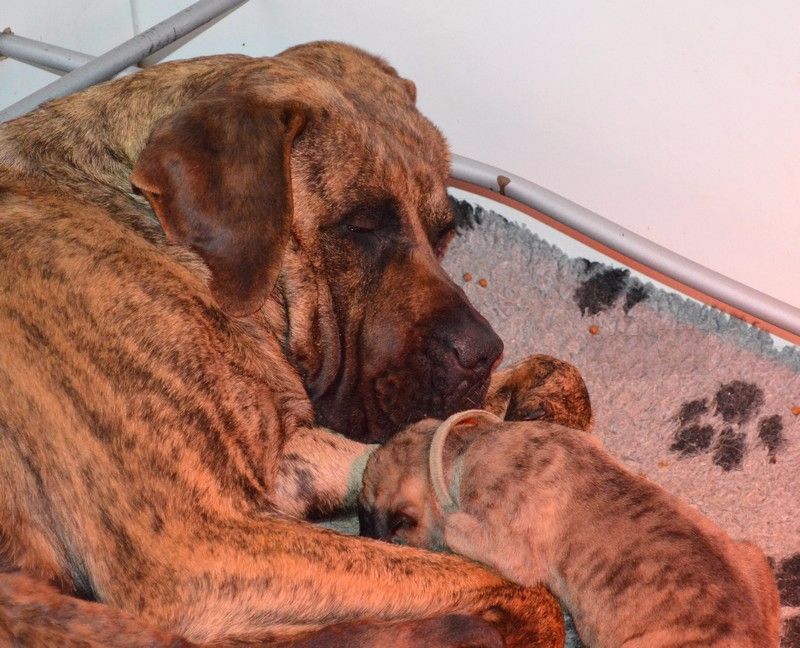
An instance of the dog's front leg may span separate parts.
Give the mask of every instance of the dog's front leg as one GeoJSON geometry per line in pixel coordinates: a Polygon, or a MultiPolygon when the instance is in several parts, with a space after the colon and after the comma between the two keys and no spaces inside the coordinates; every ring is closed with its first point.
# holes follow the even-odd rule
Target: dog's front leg
{"type": "Polygon", "coordinates": [[[326,428],[301,428],[292,432],[283,447],[272,497],[273,506],[283,514],[301,518],[321,518],[337,512],[353,509],[362,483],[362,477],[367,460],[377,445],[366,445],[349,439],[326,428]]]}
{"type": "Polygon", "coordinates": [[[145,646],[152,648],[188,648],[192,645],[170,632],[159,629],[124,611],[108,605],[83,600],[63,594],[50,585],[21,572],[0,573],[0,646],[79,648],[138,648],[145,646]]]}
{"type": "Polygon", "coordinates": [[[474,626],[480,641],[449,641],[454,636],[465,637],[460,622],[452,628],[444,618],[450,615],[466,615],[486,620],[504,636],[508,648],[560,648],[563,644],[563,626],[558,603],[541,587],[526,589],[505,581],[498,574],[453,555],[439,554],[334,533],[304,522],[269,515],[257,518],[190,519],[200,526],[184,528],[179,538],[164,539],[158,550],[158,558],[166,567],[143,584],[148,596],[117,587],[124,607],[133,607],[146,622],[161,626],[200,644],[225,640],[286,642],[305,648],[342,645],[366,648],[381,646],[409,646],[497,645],[483,625],[474,626]],[[386,629],[380,624],[437,618],[441,621],[404,624],[386,629]],[[344,624],[337,628],[321,629],[329,624],[344,624]],[[425,631],[419,637],[413,628],[425,631]],[[320,631],[316,638],[306,633],[320,631]],[[378,640],[363,642],[371,636],[378,640]]]}
{"type": "Polygon", "coordinates": [[[373,622],[361,621],[332,625],[306,635],[270,645],[270,648],[374,648],[384,648],[389,645],[395,648],[414,648],[422,646],[426,648],[501,648],[505,645],[501,633],[487,621],[475,616],[453,614],[431,618],[396,622],[373,622]]]}
{"type": "MultiPolygon", "coordinates": [[[[61,648],[186,648],[198,646],[168,632],[152,627],[128,613],[108,605],[82,600],[60,593],[53,587],[20,572],[0,573],[0,646],[57,646],[61,648]]],[[[425,646],[429,648],[452,648],[467,645],[485,648],[500,648],[503,644],[502,635],[488,622],[476,616],[450,614],[427,619],[391,622],[359,621],[336,624],[298,636],[272,642],[266,639],[258,644],[265,648],[372,648],[425,646]]],[[[213,644],[220,648],[227,642],[213,644]]],[[[229,645],[240,645],[235,640],[229,645]]]]}

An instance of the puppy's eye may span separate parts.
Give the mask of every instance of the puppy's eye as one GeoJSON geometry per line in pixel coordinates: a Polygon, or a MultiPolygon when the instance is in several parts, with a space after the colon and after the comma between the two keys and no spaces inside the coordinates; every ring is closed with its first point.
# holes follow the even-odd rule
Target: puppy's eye
{"type": "Polygon", "coordinates": [[[401,530],[410,530],[415,529],[418,523],[416,518],[403,511],[393,511],[390,515],[387,521],[387,524],[390,536],[395,534],[401,530]]]}

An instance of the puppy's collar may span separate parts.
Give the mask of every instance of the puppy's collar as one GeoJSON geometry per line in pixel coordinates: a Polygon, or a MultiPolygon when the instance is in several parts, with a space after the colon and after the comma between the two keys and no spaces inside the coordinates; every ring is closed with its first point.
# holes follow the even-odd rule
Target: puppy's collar
{"type": "Polygon", "coordinates": [[[470,422],[485,421],[495,423],[502,422],[500,418],[486,410],[474,409],[460,412],[451,416],[439,425],[433,436],[429,453],[429,470],[432,488],[439,504],[446,514],[457,510],[459,504],[457,500],[460,480],[460,474],[463,467],[463,457],[460,464],[456,466],[454,483],[455,499],[451,493],[444,475],[443,456],[443,451],[446,439],[450,431],[459,424],[470,422]]]}
{"type": "Polygon", "coordinates": [[[365,446],[364,451],[357,457],[351,463],[348,475],[347,494],[346,496],[345,507],[350,507],[355,506],[363,486],[363,477],[368,460],[372,455],[380,446],[379,444],[371,444],[365,446]]]}

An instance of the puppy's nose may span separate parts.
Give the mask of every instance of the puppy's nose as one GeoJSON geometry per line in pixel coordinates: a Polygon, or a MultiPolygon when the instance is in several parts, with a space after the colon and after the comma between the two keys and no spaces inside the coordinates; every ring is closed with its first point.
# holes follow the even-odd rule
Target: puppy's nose
{"type": "Polygon", "coordinates": [[[468,371],[482,374],[490,371],[503,352],[503,343],[485,319],[476,313],[469,313],[468,315],[460,318],[458,323],[448,331],[446,342],[454,354],[460,367],[468,371]]]}

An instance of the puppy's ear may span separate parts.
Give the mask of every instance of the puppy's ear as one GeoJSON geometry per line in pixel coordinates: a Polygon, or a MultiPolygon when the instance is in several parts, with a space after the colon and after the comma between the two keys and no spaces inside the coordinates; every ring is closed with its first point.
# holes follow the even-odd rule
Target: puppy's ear
{"type": "Polygon", "coordinates": [[[214,297],[226,313],[237,316],[253,313],[262,305],[274,286],[289,236],[293,209],[290,166],[292,142],[304,127],[308,117],[306,109],[296,104],[267,105],[250,96],[234,95],[199,100],[159,122],[153,130],[133,170],[131,182],[148,200],[170,241],[189,247],[200,255],[212,273],[210,288],[214,297]]]}

